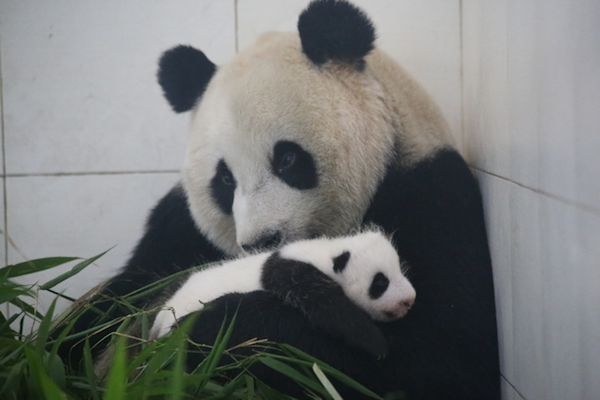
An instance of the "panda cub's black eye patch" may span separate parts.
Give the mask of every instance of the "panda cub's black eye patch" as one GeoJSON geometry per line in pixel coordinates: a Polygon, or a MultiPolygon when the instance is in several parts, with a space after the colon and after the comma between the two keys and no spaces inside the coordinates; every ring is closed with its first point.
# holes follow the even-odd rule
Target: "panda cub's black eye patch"
{"type": "Polygon", "coordinates": [[[389,280],[383,273],[379,272],[374,277],[372,281],[371,285],[369,289],[369,297],[374,300],[377,299],[383,295],[387,289],[389,285],[389,280]]]}
{"type": "Polygon", "coordinates": [[[222,158],[217,164],[215,174],[211,180],[210,184],[211,194],[213,198],[221,210],[226,214],[232,214],[232,209],[236,184],[236,182],[229,168],[222,158]]]}
{"type": "Polygon", "coordinates": [[[272,172],[287,184],[292,187],[301,190],[310,189],[316,187],[318,182],[317,170],[312,155],[306,151],[298,144],[290,141],[280,141],[275,144],[271,161],[272,172]]]}

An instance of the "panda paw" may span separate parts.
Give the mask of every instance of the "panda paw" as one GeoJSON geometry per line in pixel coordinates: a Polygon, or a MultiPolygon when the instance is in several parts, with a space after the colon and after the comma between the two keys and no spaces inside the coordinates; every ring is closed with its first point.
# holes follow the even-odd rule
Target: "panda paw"
{"type": "Polygon", "coordinates": [[[389,345],[388,341],[382,332],[377,327],[373,326],[375,329],[368,334],[362,335],[359,337],[355,337],[349,344],[355,347],[362,349],[372,357],[378,360],[384,359],[387,355],[389,351],[389,345]]]}

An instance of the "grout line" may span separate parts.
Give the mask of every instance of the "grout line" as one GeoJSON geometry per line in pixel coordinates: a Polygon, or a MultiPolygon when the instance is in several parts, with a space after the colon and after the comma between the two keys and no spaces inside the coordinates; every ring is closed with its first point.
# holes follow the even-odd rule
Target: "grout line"
{"type": "Polygon", "coordinates": [[[521,399],[526,400],[526,397],[522,395],[516,387],[502,374],[500,374],[501,378],[513,389],[516,394],[520,396],[521,399]]]}
{"type": "Polygon", "coordinates": [[[238,0],[234,0],[234,17],[235,45],[235,53],[237,54],[239,51],[239,40],[238,19],[238,0]]]}
{"type": "Polygon", "coordinates": [[[592,214],[600,217],[600,208],[576,202],[539,189],[533,188],[499,175],[493,173],[485,170],[473,165],[468,166],[473,169],[489,175],[503,180],[513,184],[525,189],[549,198],[562,203],[569,206],[577,208],[581,210],[592,214]]]}
{"type": "Polygon", "coordinates": [[[465,122],[465,117],[464,112],[465,108],[464,79],[464,47],[463,16],[463,1],[461,0],[459,2],[459,36],[460,72],[460,91],[461,101],[460,99],[461,107],[460,114],[461,122],[461,131],[460,135],[461,139],[461,150],[463,154],[466,154],[466,147],[465,122]]]}
{"type": "MultiPolygon", "coordinates": [[[[4,84],[2,69],[2,50],[1,39],[0,41],[0,117],[0,123],[2,154],[2,176],[3,198],[3,206],[4,224],[2,228],[4,232],[4,259],[3,261],[4,265],[8,265],[8,243],[9,237],[8,233],[7,200],[7,190],[6,167],[5,133],[5,126],[4,99],[3,95],[4,89],[3,82],[4,84]]],[[[8,303],[7,305],[7,311],[8,309],[8,303]]]]}
{"type": "Polygon", "coordinates": [[[148,170],[146,171],[102,171],[80,172],[67,172],[45,173],[18,173],[6,174],[3,176],[7,178],[24,177],[52,177],[75,176],[91,176],[114,175],[125,175],[148,174],[161,174],[180,173],[182,170],[148,170]]]}

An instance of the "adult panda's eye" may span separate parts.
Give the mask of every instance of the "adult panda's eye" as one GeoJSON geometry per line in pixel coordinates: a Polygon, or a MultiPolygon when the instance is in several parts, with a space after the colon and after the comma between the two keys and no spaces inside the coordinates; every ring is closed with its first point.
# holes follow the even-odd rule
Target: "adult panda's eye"
{"type": "Polygon", "coordinates": [[[214,175],[210,182],[210,188],[212,197],[217,206],[226,214],[231,215],[236,185],[236,181],[228,166],[222,158],[217,164],[214,175]]]}
{"type": "Polygon", "coordinates": [[[296,160],[296,154],[293,152],[288,152],[283,155],[280,164],[280,166],[278,170],[279,173],[282,173],[289,169],[295,164],[296,160]]]}
{"type": "Polygon", "coordinates": [[[233,177],[231,175],[227,174],[223,174],[221,177],[221,182],[227,186],[231,186],[234,185],[233,177]]]}
{"type": "Polygon", "coordinates": [[[291,187],[301,190],[311,189],[317,186],[318,182],[318,178],[317,169],[312,155],[298,144],[290,141],[279,141],[275,143],[271,160],[271,166],[273,174],[275,175],[291,187]]]}

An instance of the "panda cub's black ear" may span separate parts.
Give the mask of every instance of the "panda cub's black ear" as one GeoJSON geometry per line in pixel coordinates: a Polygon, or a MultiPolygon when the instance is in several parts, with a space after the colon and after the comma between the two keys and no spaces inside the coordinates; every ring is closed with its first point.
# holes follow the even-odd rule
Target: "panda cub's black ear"
{"type": "Polygon", "coordinates": [[[164,92],[166,98],[175,112],[179,113],[188,111],[193,107],[197,100],[202,94],[216,70],[216,66],[201,51],[189,46],[180,45],[165,52],[161,57],[159,63],[158,80],[164,92]]]}
{"type": "Polygon", "coordinates": [[[308,56],[311,61],[319,66],[329,60],[335,60],[350,63],[361,69],[364,65],[364,57],[374,48],[375,32],[373,24],[363,11],[344,0],[314,0],[301,14],[298,21],[298,29],[304,53],[308,56]]]}

